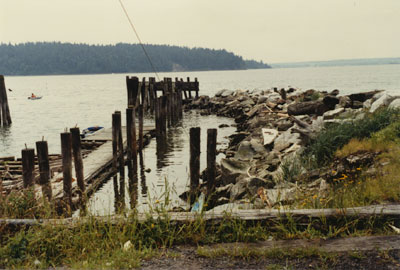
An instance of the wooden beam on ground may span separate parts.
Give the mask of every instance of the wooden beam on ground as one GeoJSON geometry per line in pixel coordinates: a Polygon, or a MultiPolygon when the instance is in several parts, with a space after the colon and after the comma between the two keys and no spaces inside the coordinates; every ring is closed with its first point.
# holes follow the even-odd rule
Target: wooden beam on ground
{"type": "MultiPolygon", "coordinates": [[[[238,211],[214,210],[210,210],[204,213],[184,212],[168,212],[168,214],[160,213],[138,213],[136,219],[141,222],[151,219],[167,219],[171,221],[182,222],[193,222],[199,219],[206,221],[223,221],[229,219],[238,219],[246,221],[271,221],[299,218],[303,218],[307,219],[314,218],[335,218],[354,217],[361,218],[384,217],[396,219],[400,219],[400,205],[392,204],[394,205],[374,205],[363,207],[358,207],[342,209],[299,209],[289,210],[267,209],[237,210],[238,211]]],[[[83,223],[96,221],[114,224],[119,224],[122,222],[131,222],[131,218],[124,215],[113,215],[115,216],[91,217],[78,217],[59,219],[0,219],[0,225],[56,225],[75,226],[83,223]]]]}

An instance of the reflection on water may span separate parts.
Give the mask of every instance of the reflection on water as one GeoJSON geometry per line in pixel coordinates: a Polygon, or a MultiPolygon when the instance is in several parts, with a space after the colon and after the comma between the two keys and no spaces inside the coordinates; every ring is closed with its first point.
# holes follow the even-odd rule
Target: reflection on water
{"type": "MultiPolygon", "coordinates": [[[[218,128],[220,124],[234,124],[232,119],[213,116],[201,116],[195,112],[185,114],[181,125],[169,129],[166,138],[152,139],[149,145],[143,149],[143,155],[139,157],[139,181],[135,180],[135,176],[130,179],[125,176],[124,192],[130,196],[121,197],[121,188],[114,189],[114,184],[121,185],[122,181],[118,174],[118,180],[109,179],[97,193],[90,199],[89,206],[89,210],[92,214],[101,215],[113,214],[116,208],[127,207],[131,209],[135,207],[140,211],[145,211],[157,204],[159,200],[161,203],[168,197],[171,201],[173,206],[178,206],[186,208],[185,202],[179,199],[178,195],[187,190],[189,183],[189,160],[190,156],[189,143],[189,128],[198,126],[202,127],[201,136],[201,153],[200,161],[202,170],[206,168],[207,128],[217,128],[218,130],[218,149],[226,148],[228,144],[228,136],[235,132],[235,128],[231,126],[227,128],[218,128]],[[117,204],[115,198],[119,201],[117,204]]],[[[218,154],[217,162],[224,156],[218,154]]]]}
{"type": "MultiPolygon", "coordinates": [[[[149,73],[136,73],[132,74],[71,75],[53,76],[7,76],[5,80],[7,88],[11,88],[14,92],[8,92],[8,99],[13,123],[8,132],[6,137],[0,133],[0,156],[19,155],[26,142],[28,147],[33,147],[36,141],[41,140],[42,136],[49,142],[49,153],[60,153],[60,134],[66,127],[70,128],[76,125],[82,129],[91,126],[96,125],[111,127],[111,114],[116,110],[125,111],[127,103],[126,84],[125,75],[144,77],[150,77],[149,73]],[[33,92],[44,97],[39,100],[28,100],[27,98],[33,92]]],[[[399,65],[379,65],[375,66],[320,67],[298,68],[249,70],[160,73],[160,77],[198,78],[200,85],[200,94],[213,96],[219,89],[235,89],[266,89],[292,86],[306,90],[310,88],[329,91],[339,89],[344,94],[377,89],[387,89],[391,94],[398,95],[400,87],[400,70],[399,65]]]]}

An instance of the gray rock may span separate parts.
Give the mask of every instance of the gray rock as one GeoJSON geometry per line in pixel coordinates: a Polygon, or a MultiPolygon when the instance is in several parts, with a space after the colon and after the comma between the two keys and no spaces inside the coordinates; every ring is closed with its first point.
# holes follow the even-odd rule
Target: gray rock
{"type": "Polygon", "coordinates": [[[242,106],[251,106],[255,105],[255,102],[251,99],[247,99],[243,101],[240,103],[242,106]]]}
{"type": "Polygon", "coordinates": [[[366,100],[363,104],[363,108],[368,109],[370,109],[372,105],[373,101],[372,99],[370,99],[366,100]]]}
{"type": "Polygon", "coordinates": [[[229,90],[225,89],[221,94],[221,97],[227,97],[232,95],[235,93],[231,90],[229,90]]]}
{"type": "Polygon", "coordinates": [[[259,153],[263,153],[267,151],[266,150],[262,144],[258,142],[260,141],[256,140],[258,139],[252,138],[250,141],[251,146],[255,152],[259,153]]]}
{"type": "Polygon", "coordinates": [[[247,183],[247,187],[249,192],[251,196],[255,196],[253,195],[257,194],[257,190],[261,187],[266,188],[272,188],[275,186],[275,182],[271,179],[272,180],[264,180],[259,178],[253,177],[247,183]]]}
{"type": "Polygon", "coordinates": [[[254,156],[256,152],[252,147],[250,142],[248,141],[242,141],[239,146],[238,149],[238,150],[235,155],[235,158],[241,160],[250,160],[254,156]]]}
{"type": "Polygon", "coordinates": [[[342,107],[337,109],[329,111],[328,111],[323,114],[323,118],[324,120],[328,119],[332,119],[336,117],[341,114],[341,113],[345,111],[346,110],[342,107]]]}
{"type": "Polygon", "coordinates": [[[363,106],[363,102],[359,101],[353,101],[351,108],[356,109],[363,108],[364,104],[363,106]]]}
{"type": "Polygon", "coordinates": [[[230,195],[231,190],[234,185],[232,183],[221,187],[217,187],[214,192],[215,192],[216,196],[219,197],[229,197],[230,195]]]}
{"type": "Polygon", "coordinates": [[[389,108],[395,109],[400,108],[400,98],[396,98],[396,99],[392,101],[389,105],[389,108]]]}
{"type": "Polygon", "coordinates": [[[215,95],[215,97],[221,97],[222,93],[224,93],[224,91],[228,90],[226,89],[221,89],[223,90],[219,90],[215,95]]]}
{"type": "Polygon", "coordinates": [[[268,102],[276,103],[277,101],[281,99],[281,95],[278,93],[273,92],[267,95],[268,98],[268,102]]]}
{"type": "Polygon", "coordinates": [[[274,144],[274,150],[280,152],[283,150],[284,150],[294,144],[300,144],[301,142],[300,138],[300,134],[296,133],[291,133],[291,130],[289,130],[284,132],[275,139],[274,144]]]}
{"type": "Polygon", "coordinates": [[[258,99],[257,103],[259,104],[264,103],[268,100],[268,97],[264,96],[260,96],[258,99]]]}
{"type": "Polygon", "coordinates": [[[265,145],[263,146],[271,144],[275,139],[278,135],[278,131],[274,129],[272,129],[262,128],[263,144],[265,145]]]}
{"type": "Polygon", "coordinates": [[[378,109],[378,108],[383,106],[387,106],[396,98],[386,93],[383,94],[383,95],[374,102],[373,102],[371,106],[370,111],[372,113],[378,109]]]}
{"type": "Polygon", "coordinates": [[[339,106],[344,107],[342,108],[346,108],[351,107],[352,103],[352,99],[351,101],[350,97],[346,96],[343,96],[339,97],[339,106]]]}
{"type": "Polygon", "coordinates": [[[278,131],[285,131],[289,129],[289,128],[293,126],[293,122],[290,121],[286,119],[282,119],[284,120],[279,120],[277,124],[277,127],[278,131]]]}
{"type": "Polygon", "coordinates": [[[223,185],[227,185],[231,183],[235,184],[236,182],[237,177],[243,175],[247,176],[247,170],[248,170],[250,166],[249,162],[245,162],[232,158],[225,158],[220,161],[221,168],[221,181],[223,185]]]}
{"type": "Polygon", "coordinates": [[[295,201],[296,193],[296,188],[281,188],[277,189],[270,189],[264,190],[264,193],[268,199],[271,205],[275,205],[279,203],[286,204],[295,201]]]}
{"type": "Polygon", "coordinates": [[[241,179],[234,185],[233,185],[230,191],[230,200],[233,201],[238,200],[244,197],[244,196],[247,192],[247,187],[248,181],[245,179],[241,179]]]}

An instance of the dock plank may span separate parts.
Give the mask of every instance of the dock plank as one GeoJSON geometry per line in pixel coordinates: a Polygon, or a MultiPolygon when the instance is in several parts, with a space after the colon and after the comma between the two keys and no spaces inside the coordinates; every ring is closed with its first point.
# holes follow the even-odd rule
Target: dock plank
{"type": "MultiPolygon", "coordinates": [[[[88,190],[93,190],[92,185],[98,185],[97,181],[91,181],[98,175],[102,172],[102,170],[111,164],[113,156],[112,151],[112,128],[108,128],[103,130],[102,130],[95,134],[84,139],[81,141],[105,141],[105,143],[100,146],[83,159],[84,175],[84,182],[88,190]]],[[[51,184],[53,192],[53,197],[56,199],[60,199],[63,195],[63,175],[61,172],[55,174],[51,179],[51,184]]],[[[72,186],[73,194],[74,192],[73,198],[74,202],[77,199],[75,190],[78,188],[76,179],[74,167],[73,166],[72,175],[73,179],[72,186]]],[[[144,126],[144,136],[150,133],[154,130],[154,126],[144,126]]],[[[124,147],[126,147],[126,128],[122,126],[122,131],[123,137],[124,147]]],[[[36,192],[42,196],[40,186],[36,186],[36,192]]],[[[137,141],[139,136],[137,134],[137,141]]]]}

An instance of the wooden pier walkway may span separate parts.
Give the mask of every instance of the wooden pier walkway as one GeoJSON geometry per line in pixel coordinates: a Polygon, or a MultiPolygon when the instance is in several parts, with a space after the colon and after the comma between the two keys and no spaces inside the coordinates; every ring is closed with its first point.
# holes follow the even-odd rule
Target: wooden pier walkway
{"type": "MultiPolygon", "coordinates": [[[[82,139],[82,143],[94,142],[97,143],[102,143],[100,146],[83,158],[84,176],[84,180],[87,195],[89,196],[96,191],[98,186],[100,185],[113,174],[116,172],[112,170],[113,153],[112,146],[112,128],[110,128],[101,130],[95,134],[82,139]]],[[[51,185],[53,192],[53,198],[57,200],[63,198],[63,173],[58,171],[51,179],[51,185]]],[[[78,185],[76,179],[74,167],[72,169],[72,175],[73,179],[72,184],[72,201],[74,205],[79,201],[78,185]]],[[[144,145],[148,144],[150,139],[155,133],[153,126],[143,126],[144,145]]],[[[126,148],[126,128],[122,126],[122,130],[124,149],[126,148]]],[[[41,195],[41,188],[38,184],[36,187],[36,194],[41,195]]],[[[139,140],[139,134],[137,134],[137,140],[139,140]]]]}

